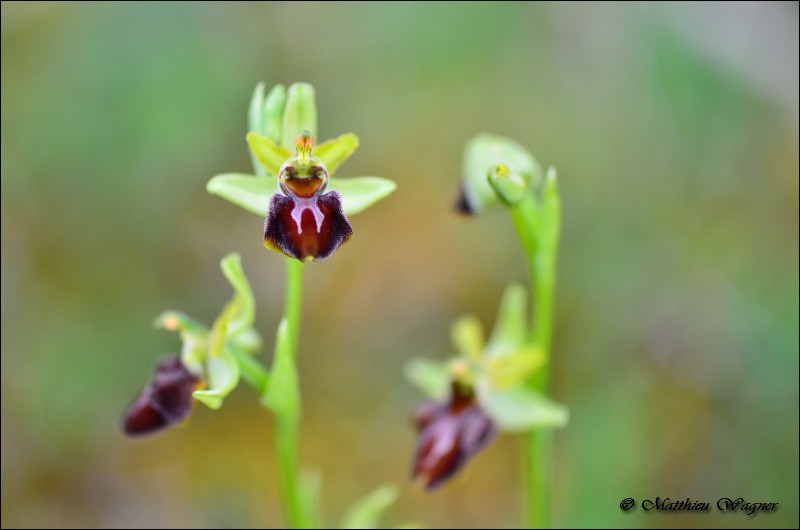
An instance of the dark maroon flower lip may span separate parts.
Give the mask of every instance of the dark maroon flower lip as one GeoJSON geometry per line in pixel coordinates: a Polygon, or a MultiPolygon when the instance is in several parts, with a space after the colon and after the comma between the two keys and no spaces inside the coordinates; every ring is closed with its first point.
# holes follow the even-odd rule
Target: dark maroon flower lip
{"type": "Polygon", "coordinates": [[[124,414],[122,427],[125,433],[130,436],[136,436],[149,434],[157,432],[171,425],[178,424],[184,420],[191,414],[194,404],[192,393],[202,385],[201,380],[188,371],[178,356],[161,361],[157,366],[152,379],[136,398],[124,414]]]}
{"type": "Polygon", "coordinates": [[[331,256],[341,245],[352,237],[352,228],[342,210],[341,197],[337,191],[330,192],[309,197],[289,196],[277,193],[272,196],[264,230],[264,243],[266,247],[302,261],[321,261],[331,256]]]}
{"type": "Polygon", "coordinates": [[[496,435],[497,431],[491,419],[482,411],[473,393],[455,386],[450,402],[445,403],[427,402],[420,405],[413,416],[418,432],[418,439],[412,474],[413,478],[420,478],[428,491],[437,488],[459,471],[469,459],[489,444],[496,435]]]}

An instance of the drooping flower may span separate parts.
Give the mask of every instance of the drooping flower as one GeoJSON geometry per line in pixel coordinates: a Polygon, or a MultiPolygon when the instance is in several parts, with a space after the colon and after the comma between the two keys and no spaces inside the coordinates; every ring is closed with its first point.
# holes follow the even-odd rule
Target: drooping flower
{"type": "Polygon", "coordinates": [[[420,478],[428,490],[436,488],[462,468],[468,460],[486,446],[495,436],[497,431],[491,419],[481,410],[472,387],[453,381],[450,401],[446,403],[426,402],[420,405],[415,412],[414,420],[418,433],[418,438],[413,469],[413,478],[420,478]]]}
{"type": "Polygon", "coordinates": [[[182,362],[180,355],[159,362],[152,378],[147,385],[128,408],[123,417],[123,431],[130,436],[135,436],[153,433],[169,426],[180,423],[188,417],[193,410],[194,402],[192,393],[203,385],[202,380],[190,372],[182,362]]]}
{"type": "Polygon", "coordinates": [[[282,165],[278,176],[280,191],[272,195],[265,222],[264,243],[266,247],[302,261],[321,261],[328,258],[338,247],[352,236],[352,228],[342,209],[341,195],[335,191],[324,193],[329,179],[327,167],[320,159],[311,155],[314,139],[310,132],[304,130],[296,139],[297,153],[282,165]]]}

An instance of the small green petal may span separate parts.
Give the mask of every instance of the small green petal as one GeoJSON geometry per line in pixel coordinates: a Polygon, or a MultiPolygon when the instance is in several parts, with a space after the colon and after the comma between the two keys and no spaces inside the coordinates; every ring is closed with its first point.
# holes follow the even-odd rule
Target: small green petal
{"type": "Polygon", "coordinates": [[[278,145],[270,139],[256,132],[249,132],[246,137],[249,146],[252,152],[258,161],[267,171],[271,175],[276,176],[279,174],[281,165],[292,156],[292,152],[285,148],[278,145]]]}
{"type": "Polygon", "coordinates": [[[313,151],[313,155],[321,159],[327,168],[330,175],[332,175],[340,165],[344,162],[355,152],[359,145],[359,139],[354,133],[346,133],[315,147],[313,151]]]}
{"type": "Polygon", "coordinates": [[[535,346],[527,346],[513,352],[495,356],[489,358],[486,365],[487,375],[493,387],[502,390],[512,389],[524,383],[535,371],[543,366],[545,362],[545,355],[543,350],[535,346]]]}

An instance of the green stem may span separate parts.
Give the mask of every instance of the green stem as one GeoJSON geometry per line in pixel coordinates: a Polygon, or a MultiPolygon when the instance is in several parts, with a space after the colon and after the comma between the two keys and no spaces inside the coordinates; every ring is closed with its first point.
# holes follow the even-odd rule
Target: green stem
{"type": "MultiPolygon", "coordinates": [[[[299,408],[292,414],[276,414],[275,429],[275,442],[278,459],[280,495],[281,502],[287,525],[292,528],[306,528],[311,526],[304,516],[303,503],[298,478],[299,423],[300,413],[299,408]]],[[[285,312],[288,340],[288,348],[292,362],[296,362],[302,297],[303,263],[287,257],[287,274],[285,312]]]]}
{"type": "MultiPolygon", "coordinates": [[[[528,259],[532,293],[531,321],[529,342],[541,348],[545,356],[543,368],[535,373],[530,382],[532,388],[542,395],[547,393],[553,325],[555,274],[555,263],[557,251],[557,225],[544,237],[543,223],[557,222],[543,213],[542,203],[531,195],[510,209],[513,222],[528,259]]],[[[552,435],[551,429],[538,429],[527,433],[523,453],[523,494],[524,520],[526,528],[545,528],[549,526],[549,465],[552,435]]]]}

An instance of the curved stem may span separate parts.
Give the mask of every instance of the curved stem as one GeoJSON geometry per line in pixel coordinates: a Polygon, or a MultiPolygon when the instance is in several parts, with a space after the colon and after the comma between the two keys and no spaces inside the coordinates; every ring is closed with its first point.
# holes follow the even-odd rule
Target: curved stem
{"type": "MultiPolygon", "coordinates": [[[[293,414],[276,414],[275,425],[275,442],[278,459],[280,495],[282,507],[287,525],[292,528],[306,528],[311,526],[304,516],[302,496],[298,480],[298,460],[300,411],[299,406],[293,414]]],[[[287,349],[292,363],[296,363],[302,298],[303,263],[287,257],[287,268],[285,310],[287,333],[287,349]]]]}

